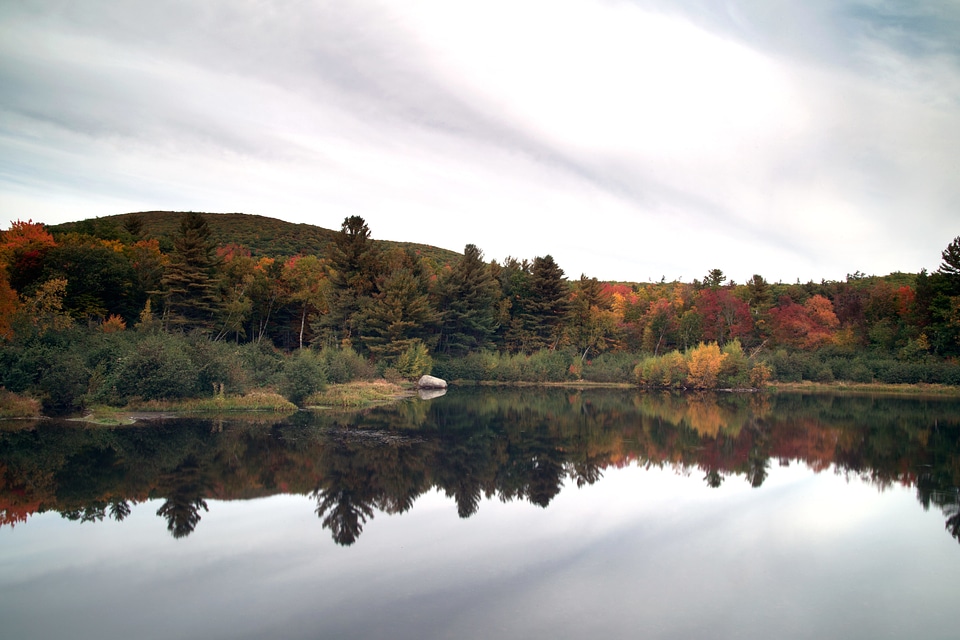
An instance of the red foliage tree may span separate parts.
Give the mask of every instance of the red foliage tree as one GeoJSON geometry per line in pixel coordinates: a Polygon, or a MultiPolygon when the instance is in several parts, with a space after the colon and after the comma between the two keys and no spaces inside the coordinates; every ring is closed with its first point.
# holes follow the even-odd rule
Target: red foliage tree
{"type": "Polygon", "coordinates": [[[785,296],[780,299],[778,306],[770,311],[771,324],[773,338],[778,344],[803,349],[814,349],[830,343],[834,340],[836,330],[839,326],[839,322],[833,310],[833,306],[830,300],[820,295],[810,297],[803,305],[796,304],[791,298],[785,296]]]}
{"type": "Polygon", "coordinates": [[[753,329],[754,325],[748,304],[744,301],[734,297],[729,289],[704,289],[699,292],[695,305],[697,310],[703,318],[703,338],[708,341],[715,341],[721,345],[738,338],[742,340],[748,337],[753,329]]]}

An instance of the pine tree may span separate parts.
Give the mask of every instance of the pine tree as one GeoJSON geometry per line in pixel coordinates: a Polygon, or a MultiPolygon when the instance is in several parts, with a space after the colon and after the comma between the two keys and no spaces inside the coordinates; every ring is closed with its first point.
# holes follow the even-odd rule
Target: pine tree
{"type": "Polygon", "coordinates": [[[951,295],[960,295],[960,236],[958,236],[941,252],[942,262],[938,272],[946,277],[951,295]]]}
{"type": "Polygon", "coordinates": [[[438,351],[452,355],[462,355],[488,346],[497,327],[497,305],[500,295],[499,287],[483,257],[482,250],[469,243],[465,248],[463,257],[441,281],[439,306],[442,316],[442,326],[438,351]]]}
{"type": "Polygon", "coordinates": [[[376,294],[366,300],[359,319],[363,327],[362,344],[375,356],[392,364],[398,356],[415,344],[429,341],[437,323],[437,313],[430,301],[423,275],[410,266],[399,266],[382,278],[376,294]]]}
{"type": "Polygon", "coordinates": [[[361,337],[361,310],[370,303],[371,297],[377,292],[376,281],[382,270],[382,259],[370,239],[370,231],[365,221],[360,216],[352,216],[344,219],[340,231],[336,236],[327,269],[331,287],[328,303],[328,313],[321,317],[318,328],[342,345],[349,345],[361,337]]]}
{"type": "Polygon", "coordinates": [[[527,316],[524,323],[532,332],[527,349],[533,351],[545,348],[555,349],[559,341],[562,325],[569,307],[569,292],[564,273],[551,256],[547,256],[534,258],[530,280],[529,297],[525,302],[523,313],[527,316]]]}
{"type": "Polygon", "coordinates": [[[215,274],[218,261],[214,252],[215,247],[210,240],[210,230],[206,220],[200,213],[190,212],[182,216],[178,232],[174,238],[174,250],[161,282],[164,295],[164,321],[166,327],[184,330],[210,330],[213,326],[215,316],[220,306],[215,274]]]}

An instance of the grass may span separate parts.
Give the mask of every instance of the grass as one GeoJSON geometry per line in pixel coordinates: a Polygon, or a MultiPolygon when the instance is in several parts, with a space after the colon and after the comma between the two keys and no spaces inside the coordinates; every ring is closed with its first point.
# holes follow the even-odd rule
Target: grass
{"type": "Polygon", "coordinates": [[[960,387],[947,385],[921,383],[911,384],[859,383],[839,381],[828,383],[821,383],[805,381],[796,383],[774,382],[770,383],[766,390],[777,392],[836,392],[866,394],[903,395],[928,395],[952,397],[960,397],[960,387]]]}
{"type": "Polygon", "coordinates": [[[76,420],[87,423],[107,426],[128,425],[148,416],[135,415],[140,413],[151,414],[155,417],[164,414],[178,415],[189,414],[254,413],[289,413],[297,410],[296,406],[277,393],[266,391],[254,391],[242,396],[232,396],[220,395],[208,398],[177,400],[134,401],[121,408],[105,406],[91,407],[87,415],[76,420]]]}
{"type": "Polygon", "coordinates": [[[32,398],[20,395],[2,388],[0,388],[0,419],[29,418],[39,417],[41,414],[41,406],[40,402],[32,398]]]}
{"type": "Polygon", "coordinates": [[[127,405],[126,410],[153,412],[201,413],[245,412],[258,411],[280,413],[296,411],[297,407],[278,393],[267,391],[254,391],[242,396],[236,396],[218,395],[213,397],[179,400],[160,400],[132,402],[127,405]]]}
{"type": "Polygon", "coordinates": [[[413,392],[410,387],[389,382],[384,379],[374,381],[353,382],[328,386],[325,390],[317,392],[308,397],[305,404],[308,408],[347,408],[351,409],[364,408],[392,403],[400,399],[412,396],[413,392]]]}

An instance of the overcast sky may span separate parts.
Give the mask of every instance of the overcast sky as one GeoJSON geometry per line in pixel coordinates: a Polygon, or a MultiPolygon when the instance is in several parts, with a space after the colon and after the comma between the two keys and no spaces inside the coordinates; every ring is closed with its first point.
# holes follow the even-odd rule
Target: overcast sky
{"type": "Polygon", "coordinates": [[[410,0],[107,2],[0,0],[0,226],[21,218],[53,223],[141,210],[244,212],[338,229],[345,216],[363,215],[375,238],[421,242],[461,251],[466,243],[478,244],[489,260],[551,254],[571,278],[692,280],[717,267],[740,283],[756,272],[773,281],[840,279],[857,270],[870,274],[938,268],[940,252],[960,231],[960,1],[740,0],[410,0]]]}

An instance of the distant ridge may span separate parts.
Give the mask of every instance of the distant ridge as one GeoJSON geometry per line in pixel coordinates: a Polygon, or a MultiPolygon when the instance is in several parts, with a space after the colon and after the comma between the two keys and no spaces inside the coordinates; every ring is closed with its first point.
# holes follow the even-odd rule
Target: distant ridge
{"type": "MultiPolygon", "coordinates": [[[[253,256],[287,257],[299,254],[324,257],[328,254],[337,231],[303,223],[293,223],[260,215],[239,213],[202,213],[207,217],[213,242],[218,246],[239,245],[249,250],[253,256]]],[[[148,211],[127,213],[53,225],[48,228],[54,235],[73,232],[109,239],[120,239],[124,234],[124,222],[131,217],[139,217],[142,222],[142,237],[158,239],[164,251],[172,250],[172,239],[178,228],[182,212],[166,211],[148,211]]],[[[386,248],[400,248],[409,249],[439,264],[455,261],[462,255],[457,252],[424,244],[374,239],[386,248]]]]}

